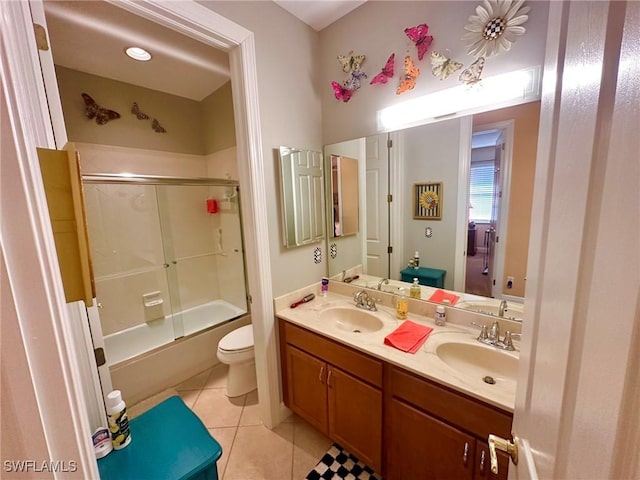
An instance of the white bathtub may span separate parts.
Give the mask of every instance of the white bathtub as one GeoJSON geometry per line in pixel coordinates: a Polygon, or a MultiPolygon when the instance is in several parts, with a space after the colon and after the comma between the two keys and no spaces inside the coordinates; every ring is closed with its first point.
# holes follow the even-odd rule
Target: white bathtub
{"type": "Polygon", "coordinates": [[[182,319],[183,329],[182,333],[178,325],[174,331],[174,317],[179,318],[178,314],[169,315],[161,319],[139,325],[104,337],[106,358],[108,366],[113,365],[174,341],[177,337],[189,335],[224,322],[248,312],[224,300],[216,300],[205,304],[190,308],[180,313],[182,319]]]}

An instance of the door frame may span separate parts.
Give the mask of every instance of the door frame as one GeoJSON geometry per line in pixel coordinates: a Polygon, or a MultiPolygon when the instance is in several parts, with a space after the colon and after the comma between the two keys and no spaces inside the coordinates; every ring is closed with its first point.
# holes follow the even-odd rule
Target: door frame
{"type": "MultiPolygon", "coordinates": [[[[514,119],[474,126],[471,134],[488,130],[501,130],[503,133],[503,138],[505,147],[501,160],[500,182],[501,192],[498,221],[499,229],[498,233],[499,239],[496,245],[494,261],[492,267],[495,274],[493,278],[499,280],[495,285],[491,284],[491,293],[494,298],[522,301],[521,297],[504,296],[503,285],[505,262],[505,254],[507,238],[509,211],[509,204],[511,185],[511,178],[515,124],[514,119]]],[[[469,205],[469,183],[467,183],[466,192],[466,201],[464,205],[469,205]]],[[[469,153],[469,159],[471,155],[471,147],[469,153]]]]}
{"type": "MultiPolygon", "coordinates": [[[[17,317],[39,411],[32,423],[41,426],[52,459],[76,459],[78,471],[86,477],[98,477],[97,466],[90,439],[91,433],[84,409],[86,404],[78,381],[80,368],[77,352],[66,334],[69,316],[66,305],[35,147],[55,148],[54,130],[49,114],[49,107],[62,117],[58,106],[48,105],[32,23],[30,4],[26,2],[3,2],[1,6],[2,55],[0,64],[4,102],[2,116],[8,120],[2,127],[7,136],[2,146],[3,179],[12,172],[11,188],[2,188],[3,205],[13,206],[2,210],[2,247],[17,312],[17,317]],[[48,338],[44,346],[41,338],[48,338]]],[[[195,2],[170,2],[150,1],[143,3],[128,1],[113,3],[131,12],[219,48],[223,45],[229,51],[238,144],[240,186],[246,193],[243,206],[248,241],[246,247],[247,263],[254,266],[247,274],[251,293],[261,418],[269,428],[280,420],[280,403],[278,358],[274,332],[270,256],[257,241],[268,236],[265,186],[260,174],[263,164],[254,37],[253,33],[195,2]]]]}

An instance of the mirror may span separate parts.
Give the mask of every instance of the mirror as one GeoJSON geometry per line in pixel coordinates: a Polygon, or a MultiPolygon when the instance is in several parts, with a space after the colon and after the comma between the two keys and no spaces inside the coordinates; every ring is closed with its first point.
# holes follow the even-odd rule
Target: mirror
{"type": "Polygon", "coordinates": [[[280,168],[281,188],[281,198],[283,225],[283,243],[288,248],[318,242],[324,239],[325,219],[323,160],[322,153],[304,149],[281,146],[278,152],[280,168]]]}
{"type": "MultiPolygon", "coordinates": [[[[466,117],[446,120],[393,132],[326,146],[325,155],[338,154],[344,150],[359,151],[350,155],[366,164],[360,168],[360,232],[357,240],[346,243],[347,239],[333,238],[329,247],[336,255],[329,260],[329,276],[339,280],[343,270],[361,275],[355,284],[376,289],[381,278],[392,280],[379,286],[382,290],[394,291],[400,286],[408,287],[401,274],[417,250],[421,267],[444,271],[444,289],[459,297],[457,306],[495,315],[501,299],[514,306],[506,317],[523,318],[522,305],[524,293],[540,102],[533,102],[466,117]],[[475,208],[470,200],[471,165],[477,166],[477,152],[472,153],[472,133],[488,130],[501,132],[502,136],[494,134],[494,144],[478,147],[502,156],[502,165],[490,168],[496,175],[498,186],[495,191],[496,209],[494,215],[472,223],[475,208]],[[440,210],[435,212],[420,211],[416,191],[421,189],[439,188],[440,210]],[[476,266],[484,284],[496,283],[494,289],[481,294],[473,288],[468,276],[476,266]],[[387,205],[387,193],[392,194],[392,202],[387,205]],[[495,139],[503,137],[504,147],[495,139]],[[392,246],[392,253],[387,255],[387,246],[392,246]],[[387,149],[388,140],[393,146],[387,149]]],[[[423,287],[422,299],[428,300],[435,288],[423,287]]]]}
{"type": "Polygon", "coordinates": [[[330,155],[331,173],[331,184],[332,218],[333,237],[338,237],[357,234],[359,226],[359,212],[358,163],[357,159],[335,155],[330,155]]]}

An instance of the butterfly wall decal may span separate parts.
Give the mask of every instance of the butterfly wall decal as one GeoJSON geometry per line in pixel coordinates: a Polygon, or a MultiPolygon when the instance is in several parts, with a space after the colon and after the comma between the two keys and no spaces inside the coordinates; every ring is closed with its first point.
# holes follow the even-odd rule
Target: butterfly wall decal
{"type": "Polygon", "coordinates": [[[357,90],[361,87],[361,83],[362,79],[366,79],[367,77],[365,73],[361,70],[357,70],[352,72],[347,79],[343,84],[344,87],[355,92],[357,90]]]}
{"type": "Polygon", "coordinates": [[[353,55],[353,51],[350,51],[348,55],[338,55],[337,58],[342,67],[343,72],[348,73],[355,71],[360,69],[362,65],[365,60],[365,55],[353,55]]]}
{"type": "Polygon", "coordinates": [[[397,87],[396,92],[398,95],[414,88],[416,79],[420,75],[420,71],[415,65],[412,60],[410,56],[406,56],[404,62],[404,73],[400,80],[399,86],[397,87]]]}
{"type": "Polygon", "coordinates": [[[330,82],[334,92],[334,94],[336,99],[341,100],[345,103],[349,101],[353,93],[353,91],[349,89],[335,81],[330,82]]]}
{"type": "Polygon", "coordinates": [[[479,57],[467,68],[462,71],[459,77],[459,81],[467,85],[473,85],[479,82],[481,79],[480,77],[482,72],[485,61],[485,57],[479,57]]]}
{"type": "Polygon", "coordinates": [[[428,32],[428,26],[425,24],[421,24],[414,27],[409,27],[404,30],[405,34],[413,41],[417,49],[418,53],[418,60],[421,61],[427,51],[433,40],[433,36],[427,34],[428,32]]]}
{"type": "Polygon", "coordinates": [[[157,133],[166,133],[166,130],[161,126],[156,118],[154,118],[152,122],[152,129],[157,133]]]}
{"type": "Polygon", "coordinates": [[[146,114],[141,111],[137,102],[133,102],[131,113],[136,115],[137,119],[140,120],[148,120],[150,117],[146,114]]]}
{"type": "Polygon", "coordinates": [[[381,72],[374,76],[370,83],[371,85],[376,84],[386,84],[390,78],[394,76],[395,53],[392,53],[388,59],[385,65],[382,69],[381,72]]]}
{"type": "Polygon", "coordinates": [[[431,53],[431,57],[432,71],[433,75],[442,80],[446,79],[449,76],[462,68],[463,64],[452,60],[439,52],[433,51],[431,53]]]}
{"type": "Polygon", "coordinates": [[[99,106],[91,96],[85,93],[81,94],[85,104],[85,114],[88,119],[92,119],[95,118],[98,125],[105,125],[108,121],[120,118],[120,114],[116,111],[104,108],[99,106]]]}

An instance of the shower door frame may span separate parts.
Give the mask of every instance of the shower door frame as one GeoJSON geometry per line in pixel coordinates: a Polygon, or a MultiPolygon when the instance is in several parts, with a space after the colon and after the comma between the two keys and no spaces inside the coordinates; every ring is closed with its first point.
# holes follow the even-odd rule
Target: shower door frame
{"type": "MultiPolygon", "coordinates": [[[[82,185],[96,185],[100,184],[125,185],[176,186],[231,187],[239,194],[240,188],[238,180],[198,177],[180,177],[153,175],[101,173],[82,174],[82,185]]],[[[251,315],[251,307],[248,280],[248,272],[245,254],[246,250],[241,208],[241,198],[238,194],[238,216],[243,264],[243,281],[245,292],[246,311],[245,315],[251,315]]],[[[102,348],[106,350],[101,325],[89,324],[94,349],[102,348]]],[[[172,318],[176,313],[175,300],[179,285],[173,285],[168,272],[165,272],[170,301],[172,318]]],[[[109,369],[99,368],[98,372],[102,385],[111,385],[109,369]]],[[[164,233],[161,234],[165,267],[170,266],[167,254],[164,233]]],[[[163,217],[160,206],[158,205],[158,218],[162,232],[163,217]]],[[[175,339],[180,338],[185,335],[174,335],[175,339]]],[[[183,310],[179,307],[178,312],[181,316],[183,310]]],[[[176,333],[176,325],[174,324],[173,328],[176,333]]],[[[196,334],[207,328],[193,333],[196,334]]],[[[176,264],[175,259],[170,262],[176,264]]],[[[184,326],[180,328],[184,333],[184,326]]],[[[158,193],[156,190],[156,202],[158,193]]],[[[104,395],[109,392],[103,392],[104,395]]],[[[142,354],[146,352],[138,352],[142,354]]]]}

